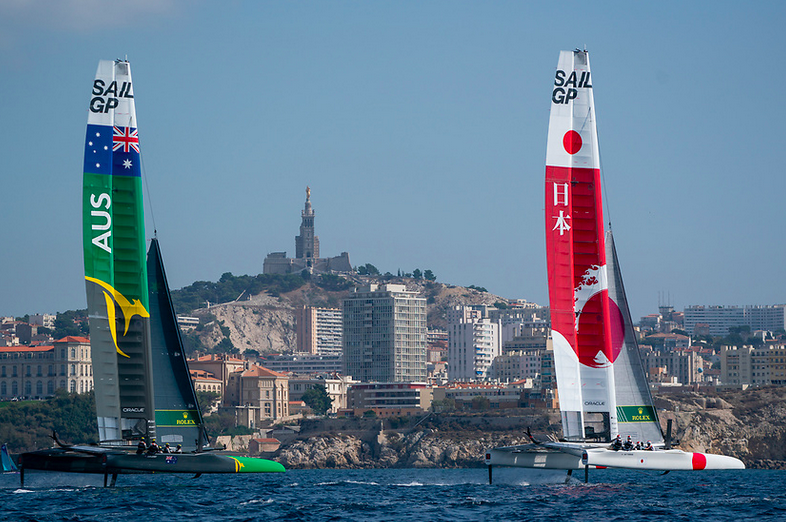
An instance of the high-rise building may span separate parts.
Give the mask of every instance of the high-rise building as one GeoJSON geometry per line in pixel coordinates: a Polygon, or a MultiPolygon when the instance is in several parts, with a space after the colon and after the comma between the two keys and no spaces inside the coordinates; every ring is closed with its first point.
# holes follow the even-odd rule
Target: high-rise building
{"type": "Polygon", "coordinates": [[[765,330],[772,331],[784,329],[786,326],[786,305],[780,304],[781,305],[757,306],[746,306],[745,311],[746,323],[750,328],[752,332],[758,330],[765,330]]]}
{"type": "Polygon", "coordinates": [[[786,324],[786,304],[766,306],[689,306],[684,309],[684,328],[689,335],[703,328],[708,330],[710,335],[717,336],[728,335],[730,327],[749,326],[752,332],[758,330],[767,330],[772,331],[783,329],[786,324]]]}
{"type": "Polygon", "coordinates": [[[361,382],[424,382],[427,376],[426,365],[426,299],[418,297],[417,292],[407,291],[404,285],[387,284],[381,286],[371,284],[354,290],[343,302],[343,335],[344,373],[361,382]]]}
{"type": "Polygon", "coordinates": [[[471,381],[485,380],[490,377],[489,372],[494,358],[501,354],[500,323],[483,317],[482,311],[465,306],[455,306],[447,312],[448,326],[448,374],[450,381],[471,381]]]}
{"type": "Polygon", "coordinates": [[[296,311],[297,352],[315,355],[338,355],[342,353],[342,342],[343,320],[341,308],[323,308],[304,306],[296,311]]]}

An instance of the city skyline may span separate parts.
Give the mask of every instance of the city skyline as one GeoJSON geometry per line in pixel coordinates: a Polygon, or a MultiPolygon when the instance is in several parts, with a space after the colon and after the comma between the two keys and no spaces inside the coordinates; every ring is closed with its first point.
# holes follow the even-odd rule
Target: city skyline
{"type": "Polygon", "coordinates": [[[786,252],[779,234],[783,219],[779,209],[786,182],[778,172],[780,123],[786,110],[776,99],[786,72],[771,65],[786,7],[778,4],[750,6],[712,2],[649,6],[612,2],[590,9],[576,1],[540,7],[514,2],[405,2],[390,4],[241,2],[223,6],[204,2],[142,1],[129,5],[68,1],[52,5],[37,1],[0,5],[0,93],[2,165],[1,215],[8,231],[3,253],[0,315],[61,312],[85,307],[81,244],[81,168],[89,95],[98,59],[129,58],[132,67],[147,195],[147,236],[157,229],[172,289],[224,274],[260,274],[267,253],[293,248],[305,186],[311,186],[323,257],[350,251],[354,266],[371,263],[384,272],[432,269],[441,283],[483,286],[496,295],[547,305],[543,203],[544,161],[552,76],[560,50],[586,46],[591,56],[606,199],[634,319],[653,312],[664,294],[673,306],[783,304],[786,281],[779,262],[786,252]]]}

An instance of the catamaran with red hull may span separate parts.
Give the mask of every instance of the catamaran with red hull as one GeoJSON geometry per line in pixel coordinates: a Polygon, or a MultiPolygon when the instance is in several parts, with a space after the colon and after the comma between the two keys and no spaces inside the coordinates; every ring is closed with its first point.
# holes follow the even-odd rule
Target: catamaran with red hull
{"type": "Polygon", "coordinates": [[[670,448],[668,437],[664,438],[652,400],[633,329],[611,231],[604,228],[600,165],[592,82],[588,51],[561,51],[553,86],[546,160],[545,193],[546,242],[552,341],[563,432],[560,441],[538,442],[523,445],[490,449],[485,456],[491,478],[492,465],[572,470],[593,467],[609,467],[653,470],[740,469],[745,467],[740,460],[727,456],[687,452],[670,448]],[[655,450],[613,450],[610,443],[618,436],[632,441],[651,442],[655,450]]]}

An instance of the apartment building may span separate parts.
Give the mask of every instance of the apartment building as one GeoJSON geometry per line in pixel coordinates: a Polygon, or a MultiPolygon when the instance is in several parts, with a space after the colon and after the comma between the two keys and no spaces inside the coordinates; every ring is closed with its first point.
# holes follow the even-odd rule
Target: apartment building
{"type": "Polygon", "coordinates": [[[501,354],[500,323],[483,317],[481,310],[465,306],[455,306],[447,312],[448,326],[448,375],[450,381],[460,381],[467,382],[488,380],[490,376],[489,371],[495,358],[501,354]]]}
{"type": "Polygon", "coordinates": [[[326,308],[303,306],[295,312],[297,347],[297,352],[315,355],[340,355],[342,350],[343,314],[340,308],[326,308]]]}
{"type": "Polygon", "coordinates": [[[407,291],[405,286],[392,284],[382,285],[371,284],[354,290],[343,302],[343,335],[344,375],[350,375],[361,382],[425,382],[427,377],[426,362],[426,299],[418,297],[418,292],[407,291]]]}

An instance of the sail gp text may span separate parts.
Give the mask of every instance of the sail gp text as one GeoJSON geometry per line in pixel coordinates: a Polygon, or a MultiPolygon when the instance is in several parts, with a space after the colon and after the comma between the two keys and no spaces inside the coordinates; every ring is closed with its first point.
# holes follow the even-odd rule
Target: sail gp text
{"type": "Polygon", "coordinates": [[[113,81],[107,86],[103,80],[99,79],[95,79],[92,93],[94,97],[90,100],[90,111],[96,113],[107,113],[118,106],[119,102],[119,98],[133,98],[131,82],[122,82],[119,86],[117,81],[113,81]]]}
{"type": "Polygon", "coordinates": [[[567,104],[578,96],[578,88],[592,88],[590,81],[590,71],[581,72],[579,77],[576,71],[572,71],[568,77],[564,70],[557,70],[555,76],[554,89],[552,95],[552,102],[558,104],[567,104]]]}

